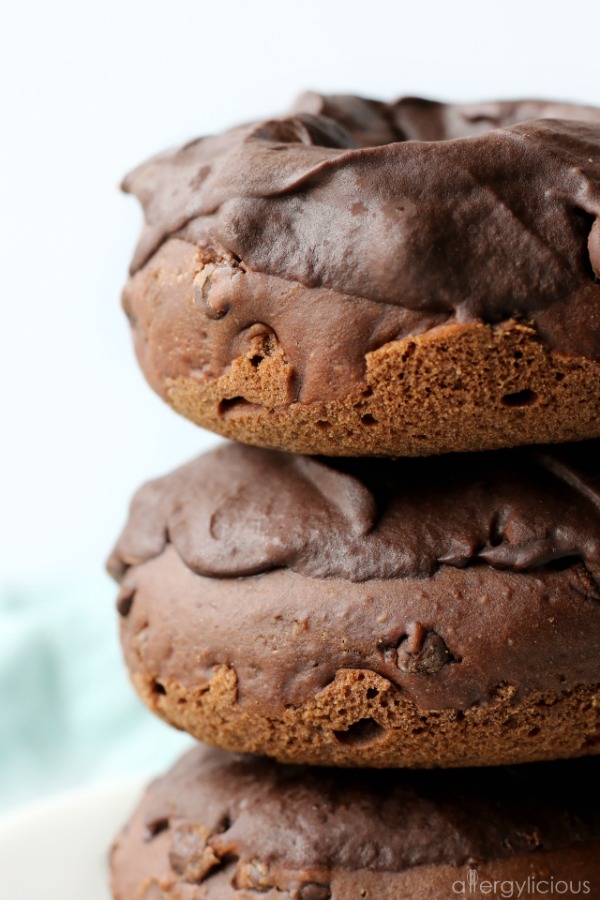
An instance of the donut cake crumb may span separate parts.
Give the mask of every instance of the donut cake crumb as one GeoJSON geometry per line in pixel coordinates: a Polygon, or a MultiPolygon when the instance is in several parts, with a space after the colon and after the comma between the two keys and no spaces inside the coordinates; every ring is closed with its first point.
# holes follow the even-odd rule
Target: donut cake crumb
{"type": "Polygon", "coordinates": [[[123,296],[140,364],[150,384],[177,412],[222,435],[256,445],[302,453],[350,456],[408,456],[582,440],[600,435],[600,109],[535,101],[460,106],[406,98],[390,105],[353,97],[325,98],[310,93],[288,115],[204,138],[143,164],[126,178],[123,186],[143,202],[146,221],[123,296]]]}
{"type": "Polygon", "coordinates": [[[344,766],[442,766],[493,765],[598,753],[600,745],[600,698],[596,647],[600,636],[600,515],[597,441],[586,444],[394,461],[314,459],[234,444],[222,446],[145,487],[134,497],[130,518],[109,563],[120,584],[121,635],[129,672],[143,701],[160,717],[204,741],[230,749],[270,755],[281,761],[344,766]]]}

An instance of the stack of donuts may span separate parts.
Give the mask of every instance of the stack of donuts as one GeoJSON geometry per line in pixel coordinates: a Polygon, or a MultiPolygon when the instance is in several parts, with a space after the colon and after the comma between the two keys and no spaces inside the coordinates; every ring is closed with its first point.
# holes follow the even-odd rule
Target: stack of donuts
{"type": "Polygon", "coordinates": [[[129,174],[123,184],[144,206],[145,222],[123,298],[139,361],[149,383],[179,414],[232,440],[139,490],[108,565],[120,586],[117,604],[126,663],[141,700],[162,719],[202,741],[150,788],[111,851],[114,900],[438,900],[454,896],[600,896],[600,661],[600,108],[536,101],[451,105],[409,97],[393,103],[308,93],[287,116],[241,126],[156,157],[129,174]]]}

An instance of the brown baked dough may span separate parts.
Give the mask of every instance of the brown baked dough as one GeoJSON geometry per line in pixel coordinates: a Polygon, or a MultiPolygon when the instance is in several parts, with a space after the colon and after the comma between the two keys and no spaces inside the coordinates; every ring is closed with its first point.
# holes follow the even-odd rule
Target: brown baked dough
{"type": "Polygon", "coordinates": [[[600,488],[598,442],[560,447],[401,460],[319,460],[234,444],[225,445],[143,488],[134,499],[129,520],[109,564],[120,583],[121,635],[129,671],[142,700],[159,716],[196,737],[224,748],[270,755],[281,761],[350,766],[451,766],[490,765],[593,754],[600,750],[600,488]]]}
{"type": "Polygon", "coordinates": [[[600,434],[600,109],[534,101],[463,106],[404,99],[390,105],[356,98],[322,98],[309,94],[291,116],[234,129],[219,136],[201,139],[143,165],[126,178],[125,188],[138,196],[145,208],[146,222],[123,297],[140,364],[151,385],[174,409],[204,427],[245,443],[310,454],[401,456],[478,450],[535,443],[575,441],[600,434]]]}
{"type": "Polygon", "coordinates": [[[197,747],[148,789],[129,822],[114,844],[111,861],[114,900],[410,900],[439,900],[456,896],[597,896],[600,888],[600,812],[598,804],[598,762],[547,764],[495,771],[413,772],[359,772],[279,766],[269,762],[197,747]],[[489,890],[489,881],[496,881],[495,893],[489,890]]]}

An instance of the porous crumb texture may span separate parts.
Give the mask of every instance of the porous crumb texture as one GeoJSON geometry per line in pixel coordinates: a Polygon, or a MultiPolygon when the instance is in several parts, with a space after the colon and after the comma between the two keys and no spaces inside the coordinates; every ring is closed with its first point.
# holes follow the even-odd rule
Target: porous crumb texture
{"type": "Polygon", "coordinates": [[[422,336],[392,342],[366,356],[365,386],[341,400],[309,404],[280,402],[290,376],[284,360],[264,358],[257,367],[254,352],[234,360],[228,373],[215,381],[202,384],[190,378],[181,378],[165,384],[165,399],[178,412],[199,425],[231,439],[273,449],[332,456],[426,456],[450,451],[467,452],[532,444],[582,440],[600,436],[600,364],[587,360],[562,357],[545,349],[528,327],[512,323],[496,328],[488,325],[446,326],[422,336]]]}
{"type": "Polygon", "coordinates": [[[574,441],[600,436],[600,364],[590,360],[562,356],[544,346],[530,327],[513,321],[497,326],[478,324],[440,326],[424,334],[390,342],[366,355],[364,382],[341,399],[309,403],[287,401],[292,373],[283,356],[256,342],[246,353],[233,361],[227,373],[215,380],[200,381],[188,376],[165,380],[159,389],[171,407],[197,424],[229,438],[251,444],[307,454],[362,456],[420,456],[455,451],[476,451],[529,444],[574,441]]]}
{"type": "Polygon", "coordinates": [[[600,685],[585,686],[561,694],[538,692],[516,702],[512,685],[500,684],[487,703],[460,710],[422,710],[405,698],[391,682],[371,670],[340,670],[332,684],[300,705],[288,707],[282,715],[262,715],[246,709],[238,703],[237,678],[231,667],[217,667],[208,686],[193,692],[174,681],[161,680],[136,672],[131,679],[146,706],[168,723],[209,744],[229,750],[268,755],[280,762],[357,767],[400,767],[419,768],[499,765],[591,755],[600,751],[600,685]]]}
{"type": "MultiPolygon", "coordinates": [[[[401,308],[385,307],[375,315],[371,301],[313,289],[258,273],[242,272],[240,266],[181,241],[171,240],[129,282],[122,300],[132,326],[137,356],[150,385],[173,409],[199,425],[234,440],[275,449],[332,456],[423,456],[456,451],[477,451],[530,444],[575,441],[600,436],[600,363],[594,357],[561,352],[542,340],[532,322],[510,319],[493,324],[433,314],[420,324],[401,308]],[[236,317],[229,309],[236,276],[253,286],[236,317]],[[279,331],[275,314],[265,322],[262,297],[268,308],[296,316],[284,337],[279,331]],[[353,343],[349,323],[363,322],[362,344],[353,343]],[[321,305],[330,311],[324,325],[321,305]]],[[[598,326],[590,317],[590,335],[598,326]]]]}
{"type": "Polygon", "coordinates": [[[600,109],[539,102],[447,105],[410,97],[389,104],[358,97],[321,97],[313,94],[303,97],[292,113],[196,140],[142,164],[126,177],[123,187],[143,204],[145,220],[123,297],[144,375],[175,409],[203,426],[242,441],[285,450],[332,455],[421,455],[583,439],[600,435],[600,109]]]}

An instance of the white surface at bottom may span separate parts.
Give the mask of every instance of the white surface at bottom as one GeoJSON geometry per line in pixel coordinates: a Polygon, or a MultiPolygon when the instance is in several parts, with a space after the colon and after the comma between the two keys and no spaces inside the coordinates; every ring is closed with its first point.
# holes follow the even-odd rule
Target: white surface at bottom
{"type": "Polygon", "coordinates": [[[142,792],[146,779],[134,778],[95,786],[60,796],[0,818],[0,900],[109,900],[108,877],[108,850],[114,838],[129,816],[142,792]]]}

